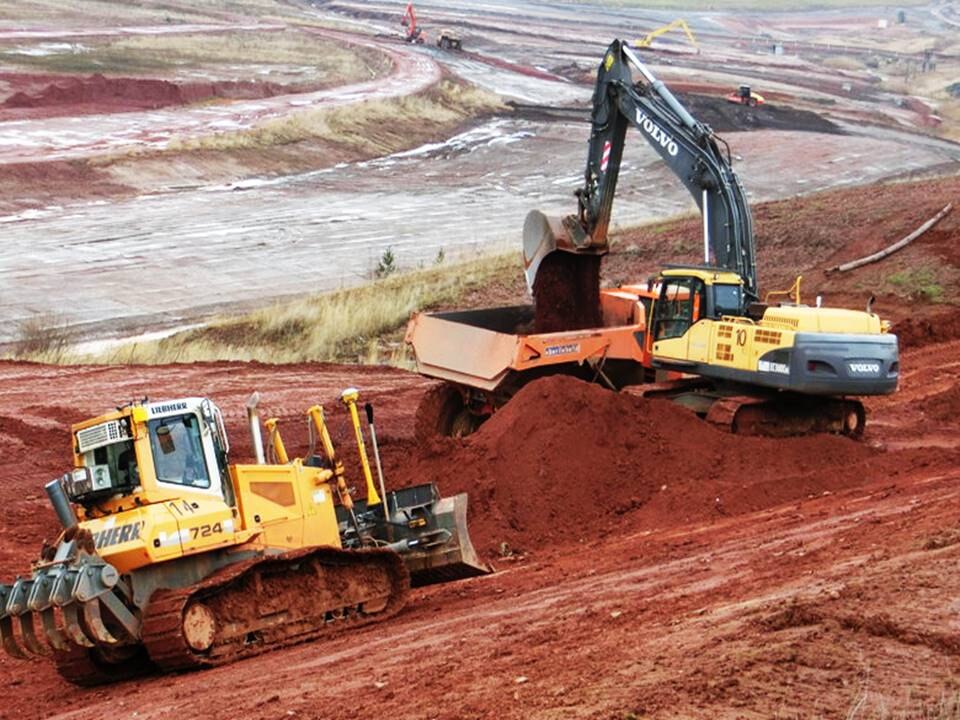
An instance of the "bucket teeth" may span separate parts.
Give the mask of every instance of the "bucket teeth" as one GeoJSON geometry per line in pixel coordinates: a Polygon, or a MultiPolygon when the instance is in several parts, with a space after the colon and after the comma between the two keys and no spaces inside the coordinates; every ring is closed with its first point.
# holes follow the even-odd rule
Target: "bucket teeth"
{"type": "Polygon", "coordinates": [[[123,628],[125,640],[136,636],[138,620],[120,600],[111,594],[118,584],[119,576],[116,569],[99,557],[62,553],[64,557],[59,561],[41,563],[36,567],[32,578],[19,578],[11,585],[0,585],[0,638],[7,653],[19,659],[25,659],[33,655],[49,655],[52,650],[67,651],[72,646],[91,648],[98,646],[117,645],[120,641],[108,627],[100,613],[103,602],[110,617],[123,628]]]}
{"type": "Polygon", "coordinates": [[[41,623],[49,643],[56,650],[63,651],[68,649],[68,644],[65,636],[56,626],[56,621],[53,607],[51,606],[40,612],[41,623]]]}
{"type": "Polygon", "coordinates": [[[100,610],[100,604],[99,600],[88,601],[81,604],[86,629],[93,635],[93,638],[97,644],[106,644],[113,645],[118,643],[118,640],[112,635],[103,622],[100,610]]]}

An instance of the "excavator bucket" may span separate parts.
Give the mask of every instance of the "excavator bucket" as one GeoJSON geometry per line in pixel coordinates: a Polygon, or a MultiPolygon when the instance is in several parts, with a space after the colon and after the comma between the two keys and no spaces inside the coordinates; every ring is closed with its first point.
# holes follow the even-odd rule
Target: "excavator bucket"
{"type": "Polygon", "coordinates": [[[524,223],[523,234],[523,253],[524,271],[528,287],[532,292],[537,272],[544,259],[553,252],[558,250],[576,253],[585,251],[578,247],[571,237],[567,222],[558,218],[548,216],[538,210],[533,210],[528,213],[524,223]]]}
{"type": "MultiPolygon", "coordinates": [[[[360,520],[362,531],[372,536],[378,544],[382,544],[399,553],[410,573],[412,586],[420,586],[452,581],[491,573],[491,569],[481,561],[472,544],[467,527],[467,495],[462,493],[451,497],[441,498],[435,484],[429,483],[387,493],[386,500],[389,510],[385,517],[382,502],[369,507],[363,500],[355,501],[355,514],[360,520]]],[[[348,541],[356,533],[350,526],[350,516],[341,508],[337,508],[343,536],[348,541]]]]}

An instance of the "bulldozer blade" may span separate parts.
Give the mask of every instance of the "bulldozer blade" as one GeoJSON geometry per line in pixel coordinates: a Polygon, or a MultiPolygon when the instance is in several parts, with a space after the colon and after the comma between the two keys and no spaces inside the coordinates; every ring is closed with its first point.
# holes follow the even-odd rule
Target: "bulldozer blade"
{"type": "Polygon", "coordinates": [[[12,619],[10,616],[4,616],[0,618],[0,636],[4,648],[9,655],[18,659],[28,659],[29,657],[20,647],[14,634],[12,619]]]}
{"type": "Polygon", "coordinates": [[[48,643],[56,650],[63,651],[69,647],[66,639],[62,632],[56,626],[56,621],[53,607],[49,607],[40,612],[41,623],[47,638],[48,643]]]}
{"type": "Polygon", "coordinates": [[[35,615],[31,612],[25,612],[19,616],[21,634],[23,642],[29,651],[37,655],[46,655],[50,654],[50,649],[40,642],[36,634],[33,619],[35,615]]]}
{"type": "Polygon", "coordinates": [[[81,626],[77,603],[69,603],[62,608],[64,623],[64,630],[71,641],[78,645],[85,647],[94,647],[94,643],[88,638],[81,626]]]}
{"type": "Polygon", "coordinates": [[[118,640],[112,635],[103,622],[100,610],[100,601],[95,599],[90,601],[82,603],[82,609],[85,626],[92,635],[97,644],[117,644],[118,640]]]}
{"type": "Polygon", "coordinates": [[[449,535],[445,543],[434,542],[429,539],[424,544],[424,549],[404,554],[403,559],[410,572],[412,586],[420,586],[473,577],[490,573],[491,569],[481,561],[472,544],[467,527],[467,495],[462,493],[454,496],[440,499],[433,508],[433,520],[436,528],[431,534],[441,537],[449,535]]]}

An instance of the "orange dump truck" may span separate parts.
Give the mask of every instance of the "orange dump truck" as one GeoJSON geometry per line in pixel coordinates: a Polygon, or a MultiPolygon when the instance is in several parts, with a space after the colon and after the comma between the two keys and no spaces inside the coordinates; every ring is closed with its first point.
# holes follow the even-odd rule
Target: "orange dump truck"
{"type": "Polygon", "coordinates": [[[651,340],[647,332],[647,320],[656,293],[643,284],[602,290],[600,294],[603,326],[598,328],[546,333],[534,333],[534,309],[532,305],[418,314],[410,320],[405,339],[413,347],[418,373],[446,382],[424,399],[417,416],[418,432],[466,436],[497,408],[507,402],[525,383],[544,375],[563,373],[602,383],[616,389],[653,380],[657,375],[651,368],[651,340]]]}

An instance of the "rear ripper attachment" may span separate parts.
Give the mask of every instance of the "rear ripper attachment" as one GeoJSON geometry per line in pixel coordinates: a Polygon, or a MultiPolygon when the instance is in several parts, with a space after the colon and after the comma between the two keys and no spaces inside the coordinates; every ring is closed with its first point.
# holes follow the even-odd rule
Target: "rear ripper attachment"
{"type": "Polygon", "coordinates": [[[63,677],[79,686],[113,682],[156,668],[175,670],[215,666],[329,634],[336,627],[357,627],[389,618],[404,608],[410,585],[452,580],[490,572],[474,552],[466,527],[466,495],[443,499],[432,484],[386,493],[381,469],[371,406],[365,407],[380,486],[374,484],[357,405],[359,393],[352,388],[342,394],[354,427],[367,490],[365,501],[354,501],[319,405],[306,412],[312,447],[321,446],[320,453],[290,460],[274,419],[266,420],[269,443],[264,447],[255,393],[247,405],[256,463],[230,465],[228,440],[220,411],[208,398],[189,398],[159,403],[136,403],[72,426],[74,469],[45,487],[64,530],[54,546],[44,546],[30,576],[0,587],[0,638],[7,653],[17,659],[49,654],[63,677]]]}

